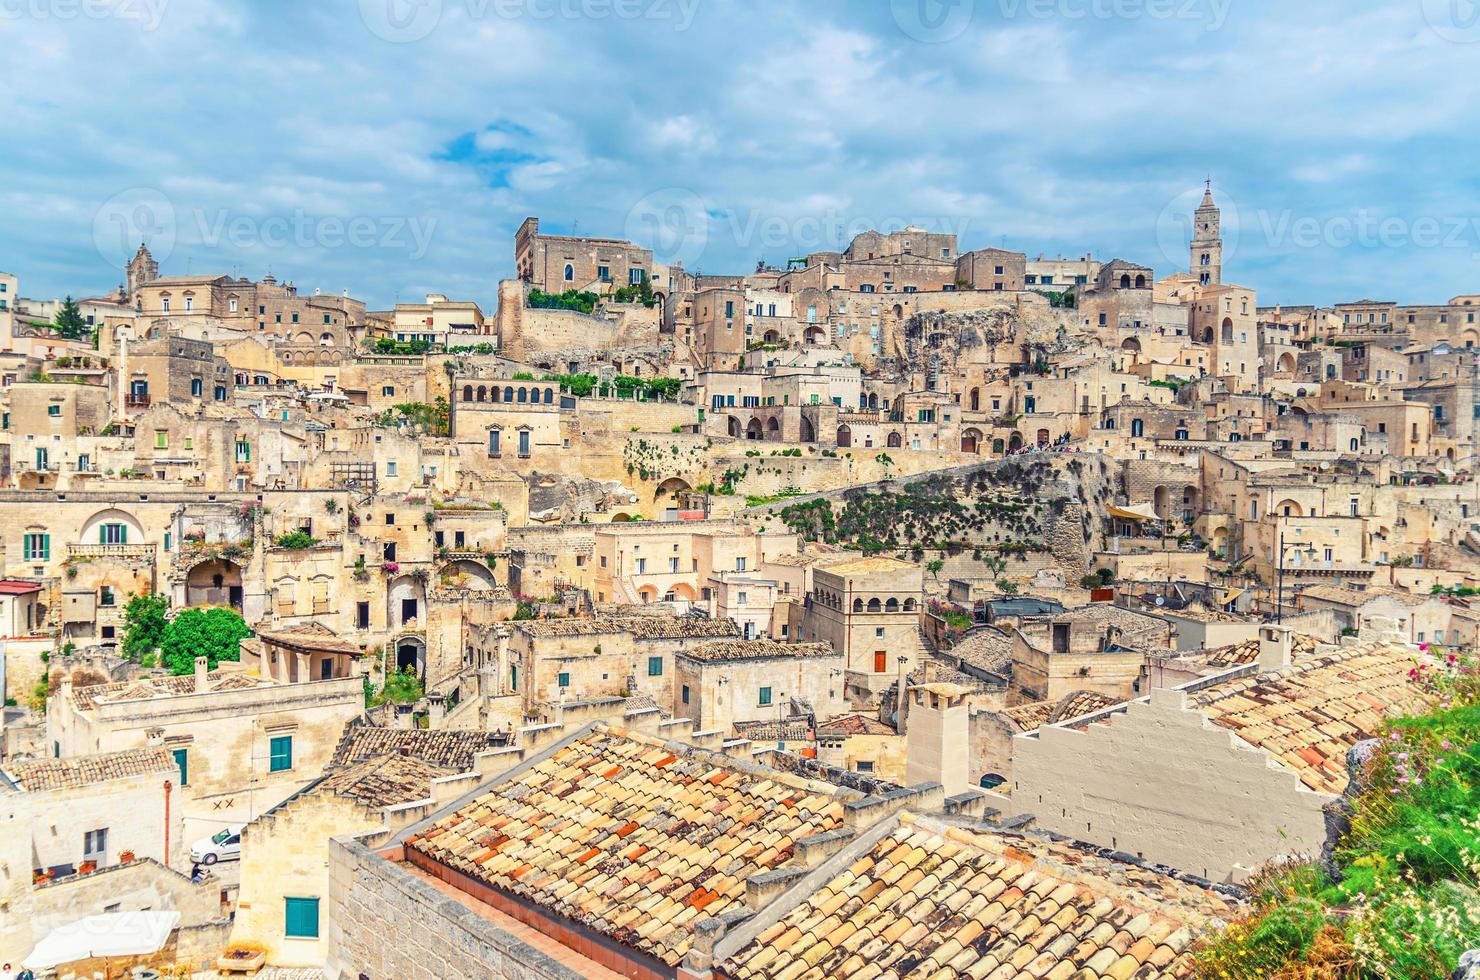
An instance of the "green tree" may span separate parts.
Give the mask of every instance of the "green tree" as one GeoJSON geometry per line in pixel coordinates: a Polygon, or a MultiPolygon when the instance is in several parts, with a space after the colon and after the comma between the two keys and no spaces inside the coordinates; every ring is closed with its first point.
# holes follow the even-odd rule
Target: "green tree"
{"type": "Polygon", "coordinates": [[[55,315],[53,326],[62,337],[69,339],[79,339],[90,334],[90,329],[81,313],[78,305],[69,294],[64,300],[62,305],[55,315]]]}
{"type": "Polygon", "coordinates": [[[169,604],[169,598],[163,594],[132,595],[125,607],[125,629],[122,648],[124,657],[135,662],[142,662],[162,645],[168,625],[166,614],[169,604]]]}
{"type": "Polygon", "coordinates": [[[210,670],[214,669],[220,661],[239,661],[239,641],[252,633],[241,616],[231,609],[217,607],[188,609],[179,613],[169,624],[162,644],[163,660],[171,674],[182,675],[193,672],[196,656],[206,656],[210,670]]]}

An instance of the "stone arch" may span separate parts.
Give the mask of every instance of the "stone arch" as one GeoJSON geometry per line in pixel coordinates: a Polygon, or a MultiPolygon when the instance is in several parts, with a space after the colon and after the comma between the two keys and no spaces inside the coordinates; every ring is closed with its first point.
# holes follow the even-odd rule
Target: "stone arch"
{"type": "Polygon", "coordinates": [[[444,580],[455,577],[460,580],[456,586],[471,591],[491,591],[498,586],[493,572],[485,562],[469,558],[463,558],[446,564],[440,569],[439,574],[444,580]]]}
{"type": "Polygon", "coordinates": [[[873,598],[867,601],[866,609],[868,613],[878,613],[881,611],[882,605],[878,598],[873,598]]]}
{"type": "Polygon", "coordinates": [[[886,445],[889,448],[898,448],[902,447],[902,436],[898,431],[887,434],[886,445]]]}
{"type": "Polygon", "coordinates": [[[1135,279],[1135,288],[1140,289],[1144,289],[1146,286],[1146,278],[1144,274],[1138,274],[1135,279]]]}
{"type": "Polygon", "coordinates": [[[766,438],[769,440],[779,441],[781,438],[779,421],[774,415],[766,421],[766,438]]]}
{"type": "Polygon", "coordinates": [[[904,600],[903,607],[903,611],[908,612],[913,612],[917,610],[917,603],[916,599],[912,597],[909,597],[904,600]]]}
{"type": "Polygon", "coordinates": [[[758,441],[764,439],[764,430],[759,418],[752,417],[746,427],[746,438],[749,440],[758,441]]]}
{"type": "Polygon", "coordinates": [[[1222,322],[1221,327],[1221,341],[1225,344],[1231,344],[1233,341],[1233,329],[1234,325],[1231,317],[1225,317],[1222,322]]]}
{"type": "Polygon", "coordinates": [[[425,678],[426,664],[426,644],[419,636],[400,636],[394,644],[395,654],[395,669],[400,672],[411,668],[418,677],[425,678]]]}
{"type": "Polygon", "coordinates": [[[1126,337],[1121,344],[1121,349],[1129,353],[1138,355],[1142,349],[1139,339],[1132,337],[1126,337]]]}
{"type": "Polygon", "coordinates": [[[1159,485],[1155,488],[1153,497],[1154,511],[1160,519],[1167,520],[1172,516],[1171,509],[1171,500],[1169,488],[1164,485],[1159,485]]]}
{"type": "Polygon", "coordinates": [[[417,625],[425,622],[425,589],[422,581],[409,575],[401,575],[391,581],[387,590],[388,620],[395,628],[416,629],[417,625]]]}
{"type": "Polygon", "coordinates": [[[88,544],[146,544],[146,537],[142,526],[139,521],[126,511],[118,508],[105,508],[92,515],[84,524],[79,535],[79,543],[88,544]],[[122,526],[122,531],[115,530],[113,526],[122,526]]]}
{"type": "Polygon", "coordinates": [[[1129,274],[1122,274],[1119,283],[1121,289],[1129,289],[1131,286],[1131,279],[1129,274]]]}
{"type": "Polygon", "coordinates": [[[241,613],[243,593],[242,568],[233,561],[223,558],[209,558],[198,563],[189,569],[186,575],[185,588],[185,603],[186,607],[209,605],[230,607],[241,613]]]}
{"type": "Polygon", "coordinates": [[[852,605],[852,611],[855,613],[862,613],[864,609],[864,601],[860,598],[855,598],[852,605]]]}
{"type": "Polygon", "coordinates": [[[661,482],[658,486],[655,493],[655,499],[666,497],[676,497],[679,493],[691,490],[691,485],[685,480],[679,477],[671,477],[661,482]]]}
{"type": "Polygon", "coordinates": [[[836,435],[836,445],[840,448],[847,448],[852,446],[852,438],[851,429],[845,425],[841,425],[837,428],[836,435]]]}
{"type": "Polygon", "coordinates": [[[887,599],[884,605],[884,611],[888,613],[896,613],[899,609],[899,600],[893,596],[887,599]]]}
{"type": "Polygon", "coordinates": [[[1285,352],[1278,358],[1276,370],[1280,373],[1289,374],[1293,374],[1297,367],[1296,357],[1291,352],[1285,352]]]}
{"type": "Polygon", "coordinates": [[[1293,499],[1287,498],[1276,505],[1274,513],[1278,516],[1301,517],[1305,516],[1303,508],[1299,502],[1293,499]]]}
{"type": "Polygon", "coordinates": [[[980,450],[980,444],[982,436],[981,432],[975,428],[969,428],[963,431],[961,441],[961,451],[964,453],[978,453],[980,450]]]}
{"type": "Polygon", "coordinates": [[[735,438],[740,438],[744,436],[739,419],[732,415],[727,418],[727,427],[728,435],[735,438]]]}
{"type": "Polygon", "coordinates": [[[473,393],[474,389],[471,385],[464,385],[462,400],[465,402],[472,402],[474,399],[473,393]]]}
{"type": "Polygon", "coordinates": [[[1015,431],[1010,436],[1008,447],[1008,452],[1014,452],[1023,448],[1023,436],[1021,432],[1015,431]]]}
{"type": "Polygon", "coordinates": [[[809,418],[804,415],[800,418],[799,427],[799,431],[800,441],[810,443],[816,441],[816,433],[814,425],[809,418]]]}

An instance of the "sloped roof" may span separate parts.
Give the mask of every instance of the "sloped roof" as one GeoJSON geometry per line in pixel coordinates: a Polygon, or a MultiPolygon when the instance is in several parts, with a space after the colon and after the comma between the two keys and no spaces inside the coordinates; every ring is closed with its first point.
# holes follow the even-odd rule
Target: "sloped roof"
{"type": "Polygon", "coordinates": [[[1045,725],[1068,720],[1105,709],[1122,702],[1118,699],[1095,691],[1082,690],[1070,693],[1057,700],[1048,700],[1028,703],[1004,710],[999,713],[1022,732],[1034,731],[1045,725]]]}
{"type": "Polygon", "coordinates": [[[1260,748],[1297,774],[1307,787],[1320,792],[1341,793],[1347,785],[1346,752],[1359,741],[1372,737],[1384,719],[1427,710],[1431,699],[1409,680],[1409,673],[1417,664],[1414,653],[1405,647],[1390,645],[1352,649],[1296,661],[1281,670],[1237,678],[1199,691],[1188,702],[1220,727],[1230,730],[1245,742],[1260,748]]]}
{"type": "Polygon", "coordinates": [[[474,769],[474,758],[478,752],[506,745],[507,735],[498,732],[463,730],[427,730],[372,726],[352,723],[346,726],[333,755],[326,769],[336,769],[388,754],[409,756],[454,772],[465,772],[474,769]]]}
{"type": "Polygon", "coordinates": [[[897,735],[898,733],[894,728],[875,718],[861,714],[850,714],[819,724],[817,729],[819,737],[827,737],[834,738],[842,736],[865,735],[897,735]]]}
{"type": "Polygon", "coordinates": [[[155,773],[179,774],[170,751],[163,749],[129,749],[120,751],[58,759],[48,759],[11,762],[4,767],[4,773],[21,789],[30,792],[61,789],[81,788],[105,781],[155,773]]]}
{"type": "Polygon", "coordinates": [[[364,760],[332,774],[318,784],[318,789],[373,807],[393,806],[425,799],[431,795],[431,780],[452,774],[457,770],[399,754],[388,754],[364,760]]]}
{"type": "Polygon", "coordinates": [[[489,788],[486,793],[405,840],[406,855],[413,864],[444,866],[581,924],[674,967],[693,945],[691,922],[743,903],[746,878],[787,862],[797,839],[841,827],[843,798],[829,788],[777,771],[749,767],[718,753],[692,750],[673,751],[661,741],[599,724],[559,746],[549,757],[489,788]]]}
{"type": "Polygon", "coordinates": [[[1230,916],[1230,901],[1217,893],[1141,867],[1122,864],[1068,844],[969,831],[904,813],[900,826],[717,967],[720,975],[731,980],[794,977],[869,980],[905,977],[1171,978],[1188,975],[1191,943],[1212,922],[1230,916]]]}

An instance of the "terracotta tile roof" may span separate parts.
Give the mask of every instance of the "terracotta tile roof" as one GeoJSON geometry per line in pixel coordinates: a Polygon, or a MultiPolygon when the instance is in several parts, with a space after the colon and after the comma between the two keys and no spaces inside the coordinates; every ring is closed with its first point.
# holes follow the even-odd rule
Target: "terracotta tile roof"
{"type": "Polygon", "coordinates": [[[1055,701],[1038,701],[1003,710],[1000,714],[1020,731],[1025,732],[1035,731],[1045,725],[1068,720],[1105,709],[1121,702],[1122,700],[1097,692],[1083,690],[1070,693],[1055,701]]]}
{"type": "Polygon", "coordinates": [[[400,729],[352,723],[346,727],[326,769],[334,769],[388,754],[406,755],[454,772],[465,772],[474,769],[474,757],[479,752],[505,745],[508,737],[502,733],[482,731],[400,729]]]}
{"type": "Polygon", "coordinates": [[[690,660],[709,663],[753,659],[786,659],[842,656],[829,643],[788,643],[762,638],[763,639],[722,641],[702,644],[677,655],[690,660]]]}
{"type": "Polygon", "coordinates": [[[356,656],[364,653],[360,647],[341,638],[331,630],[315,621],[271,631],[258,630],[257,637],[262,641],[300,651],[313,652],[341,653],[356,656]]]}
{"type": "Polygon", "coordinates": [[[676,966],[692,945],[691,922],[743,902],[747,877],[787,862],[796,839],[838,828],[842,821],[842,798],[815,784],[780,772],[752,769],[720,754],[693,750],[675,752],[658,740],[599,725],[559,747],[549,758],[515,775],[406,841],[407,854],[443,865],[579,923],[668,964],[676,966]]]}
{"type": "Polygon", "coordinates": [[[728,619],[712,619],[700,617],[643,616],[603,616],[521,621],[513,624],[514,628],[533,636],[546,637],[605,635],[627,632],[638,638],[651,639],[678,639],[692,637],[726,637],[739,635],[740,631],[734,622],[728,619]]]}
{"type": "MultiPolygon", "coordinates": [[[[73,703],[81,710],[91,709],[101,702],[134,700],[185,695],[195,693],[195,677],[191,674],[174,676],[142,677],[135,680],[73,688],[73,703]]],[[[207,692],[251,689],[269,683],[259,678],[238,672],[214,672],[208,675],[207,692]]]]}
{"type": "Polygon", "coordinates": [[[1035,838],[976,833],[904,814],[900,826],[719,966],[718,974],[731,980],[954,978],[1086,980],[1176,978],[1190,974],[1190,945],[1206,926],[1229,915],[1229,901],[1217,893],[1139,867],[1116,863],[1091,851],[1035,838]]]}
{"type": "Polygon", "coordinates": [[[761,721],[735,722],[733,728],[737,736],[754,741],[812,741],[813,734],[805,718],[778,721],[761,721]]]}
{"type": "Polygon", "coordinates": [[[1250,744],[1260,748],[1295,773],[1312,790],[1341,793],[1347,785],[1346,752],[1352,745],[1373,735],[1385,718],[1428,709],[1429,701],[1407,677],[1416,664],[1415,653],[1400,646],[1364,647],[1296,661],[1288,668],[1240,678],[1204,689],[1190,698],[1190,705],[1250,744]]]}
{"type": "Polygon", "coordinates": [[[67,758],[10,762],[3,771],[21,790],[29,791],[81,788],[105,781],[155,773],[178,775],[178,769],[170,752],[164,749],[131,749],[120,751],[67,758]]]}
{"type": "Polygon", "coordinates": [[[875,718],[860,714],[849,714],[818,725],[818,737],[834,738],[856,735],[897,735],[898,733],[894,728],[875,718]]]}
{"type": "Polygon", "coordinates": [[[431,780],[457,771],[416,758],[393,753],[362,761],[334,773],[319,783],[317,788],[371,807],[385,807],[427,799],[431,794],[431,780]]]}
{"type": "Polygon", "coordinates": [[[982,629],[968,635],[950,650],[950,655],[958,658],[962,663],[983,671],[1009,678],[1012,673],[1012,642],[1010,637],[992,629],[982,629]]]}

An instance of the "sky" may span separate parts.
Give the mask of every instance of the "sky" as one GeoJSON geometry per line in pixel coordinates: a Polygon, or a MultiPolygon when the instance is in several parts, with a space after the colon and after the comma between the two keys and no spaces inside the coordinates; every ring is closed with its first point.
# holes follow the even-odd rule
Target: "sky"
{"type": "Polygon", "coordinates": [[[1473,107],[1480,102],[1480,7],[1467,0],[640,0],[1,0],[0,269],[19,275],[22,296],[98,295],[112,289],[142,239],[168,275],[219,273],[293,280],[303,292],[346,290],[378,309],[436,292],[494,307],[498,280],[513,275],[513,232],[530,215],[548,232],[631,238],[695,272],[742,272],[817,250],[842,248],[856,231],[914,226],[957,233],[962,250],[996,245],[1043,255],[1122,257],[1166,273],[1186,268],[1190,215],[1208,178],[1225,215],[1225,279],[1257,288],[1261,304],[1329,303],[1366,298],[1435,303],[1480,287],[1480,184],[1473,107]]]}

